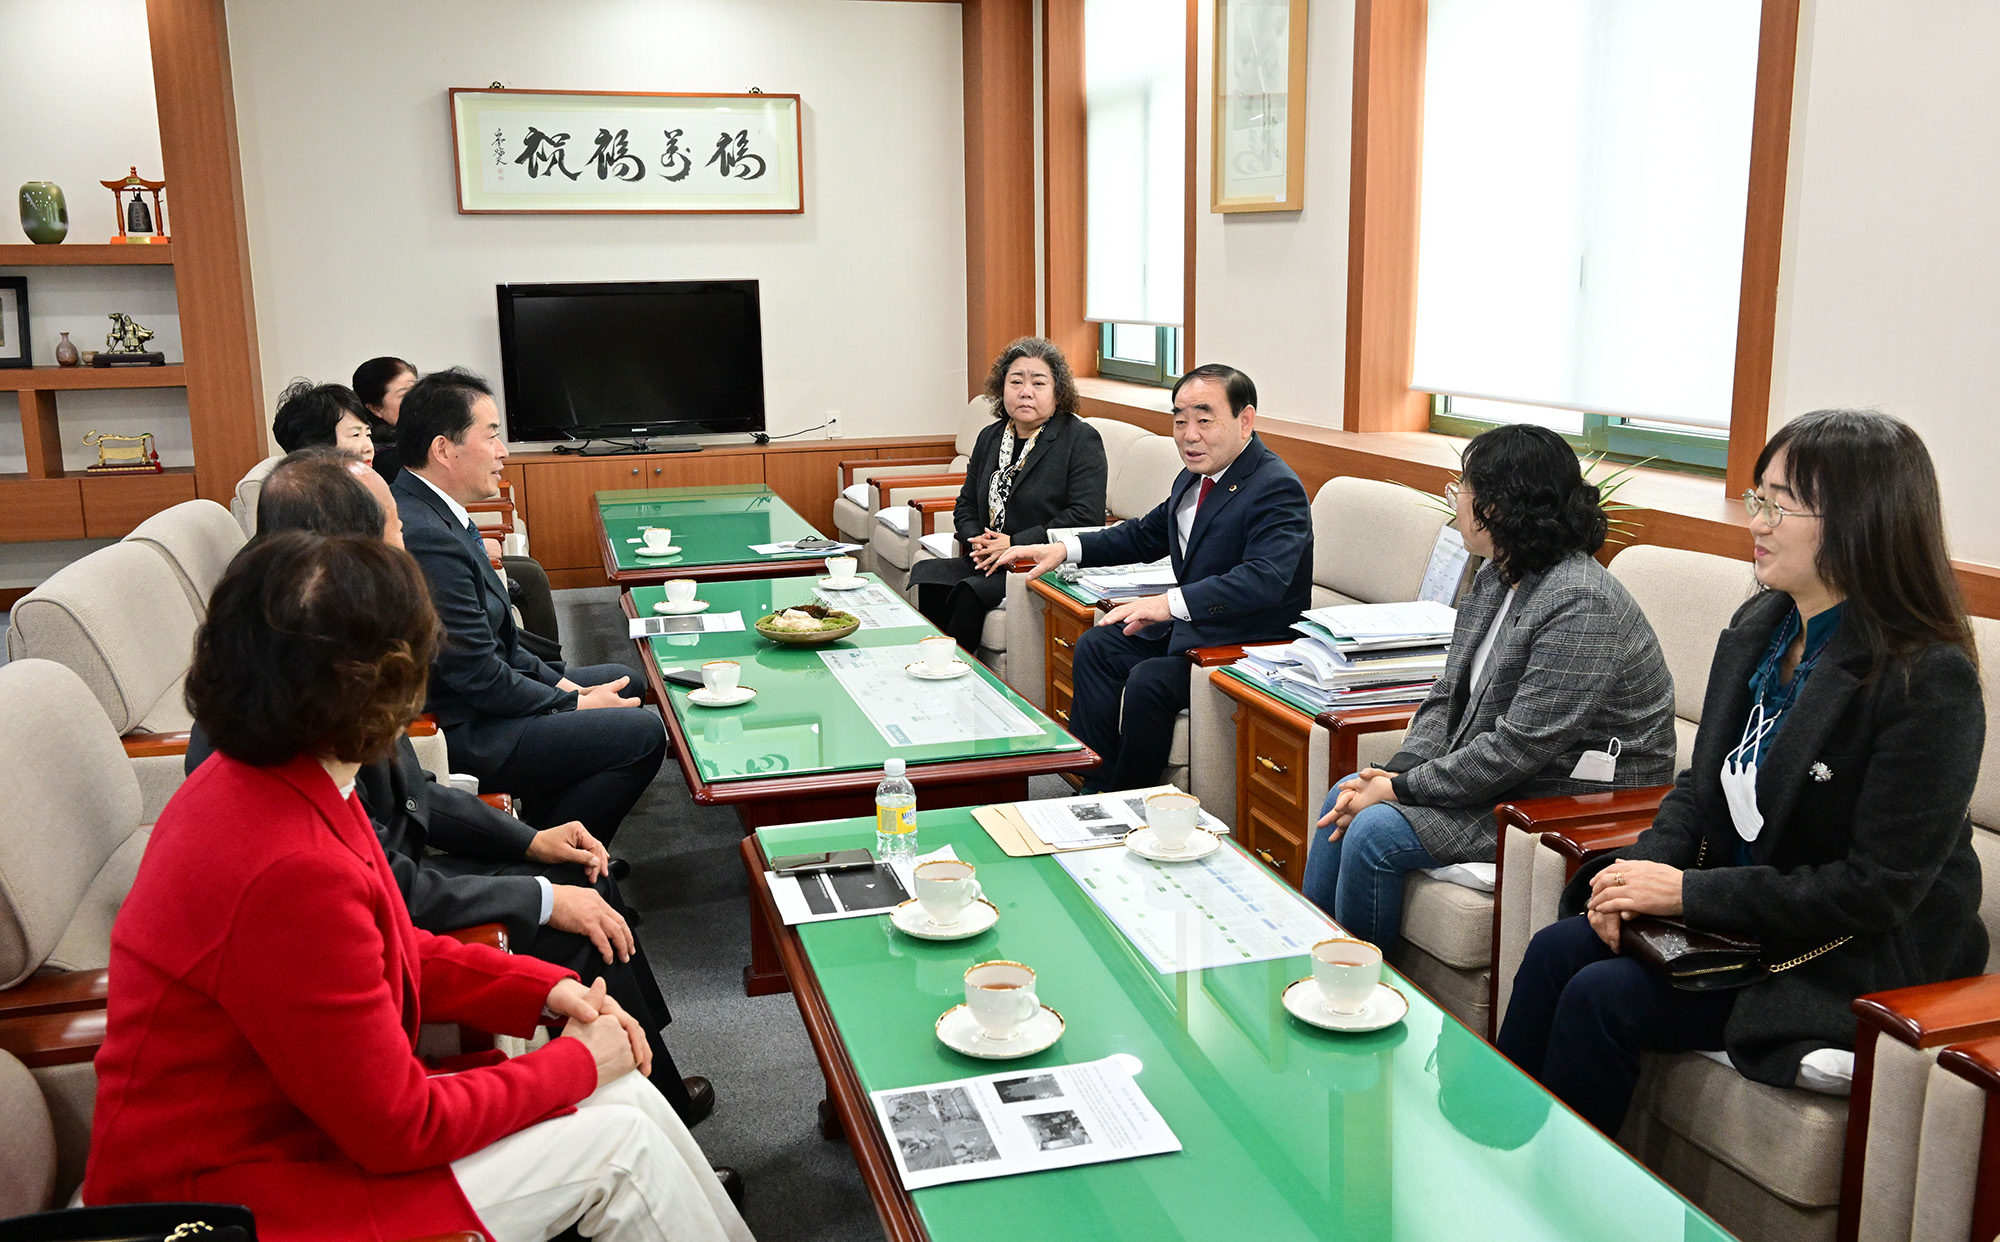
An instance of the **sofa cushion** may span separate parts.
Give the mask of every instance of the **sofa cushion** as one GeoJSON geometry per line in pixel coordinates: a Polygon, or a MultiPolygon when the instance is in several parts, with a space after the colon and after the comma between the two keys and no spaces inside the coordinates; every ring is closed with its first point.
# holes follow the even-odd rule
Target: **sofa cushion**
{"type": "Polygon", "coordinates": [[[63,970],[93,970],[108,967],[110,935],[118,913],[135,880],[137,870],[150,837],[150,831],[143,829],[133,832],[105,862],[84,893],[71,920],[47,958],[46,965],[63,970]]]}
{"type": "Polygon", "coordinates": [[[842,490],[840,496],[851,504],[864,509],[871,503],[873,489],[871,483],[864,481],[852,485],[842,490]]]}
{"type": "Polygon", "coordinates": [[[1363,603],[1387,603],[1416,599],[1434,546],[1446,517],[1422,495],[1412,489],[1377,480],[1345,476],[1330,479],[1312,500],[1314,584],[1363,603]]]}
{"type": "Polygon", "coordinates": [[[941,559],[950,559],[960,555],[956,536],[950,532],[936,532],[922,537],[918,541],[922,548],[933,557],[941,559]]]}
{"type": "MultiPolygon", "coordinates": [[[[1973,822],[1988,829],[2000,831],[2000,721],[1995,721],[1995,713],[2000,711],[2000,693],[1986,698],[1988,719],[1978,781],[1970,804],[1970,816],[1973,822]]],[[[2000,669],[2000,620],[1973,616],[1970,621],[1981,668],[1987,670],[2000,669]]],[[[1987,921],[1990,932],[1996,928],[1995,923],[1990,917],[1987,921]]],[[[1985,873],[1991,877],[1997,874],[1990,870],[1985,873]]],[[[1989,891],[2000,886],[1988,885],[1989,891]]]]}
{"type": "Polygon", "coordinates": [[[150,546],[163,556],[174,569],[199,618],[205,616],[208,597],[247,537],[227,509],[212,501],[199,499],[180,503],[145,519],[124,540],[150,546]]]}
{"type": "Polygon", "coordinates": [[[1487,968],[1492,960],[1493,895],[1413,871],[1406,879],[1401,936],[1454,970],[1477,970],[1487,968]]]}
{"type": "Polygon", "coordinates": [[[1717,640],[1735,612],[1757,587],[1749,562],[1679,549],[1651,546],[1625,548],[1611,561],[1610,570],[1640,606],[1655,633],[1673,680],[1676,717],[1698,724],[1717,640]]]}
{"type": "Polygon", "coordinates": [[[912,510],[907,505],[898,504],[881,508],[875,515],[875,521],[880,525],[886,527],[899,535],[908,535],[912,510]]]}
{"type": "Polygon", "coordinates": [[[1175,480],[1183,468],[1177,447],[1170,438],[1146,435],[1135,441],[1126,455],[1115,482],[1107,488],[1107,505],[1112,515],[1122,519],[1140,518],[1167,500],[1175,480]]]}
{"type": "Polygon", "coordinates": [[[868,546],[877,560],[877,573],[881,571],[881,566],[888,566],[907,574],[912,557],[907,534],[888,524],[877,521],[871,532],[868,546]]]}
{"type": "Polygon", "coordinates": [[[264,479],[281,459],[281,455],[266,458],[250,469],[237,485],[230,503],[231,513],[236,519],[247,537],[256,534],[256,510],[264,479]]]}
{"type": "Polygon", "coordinates": [[[1003,601],[1003,606],[988,611],[983,621],[980,639],[982,649],[995,652],[1005,652],[1008,646],[1007,625],[1007,615],[1003,601]]]}
{"type": "Polygon", "coordinates": [[[833,516],[836,529],[846,541],[866,543],[873,528],[872,515],[863,504],[855,504],[842,496],[836,498],[833,504],[833,516]]]}
{"type": "Polygon", "coordinates": [[[1646,1056],[1635,1108],[1642,1104],[1661,1125],[1791,1204],[1804,1208],[1827,1207],[1838,1203],[1848,1108],[1846,1099],[1805,1091],[1777,1088],[1750,1081],[1734,1069],[1694,1053],[1646,1056]]]}

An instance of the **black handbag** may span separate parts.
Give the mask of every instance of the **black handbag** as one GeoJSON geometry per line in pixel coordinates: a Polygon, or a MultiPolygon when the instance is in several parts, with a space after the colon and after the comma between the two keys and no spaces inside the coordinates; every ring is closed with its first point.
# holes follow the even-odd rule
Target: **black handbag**
{"type": "Polygon", "coordinates": [[[0,1237],[9,1242],[256,1242],[253,1214],[244,1206],[212,1203],[148,1203],[68,1209],[0,1220],[0,1237]]]}
{"type": "Polygon", "coordinates": [[[1646,915],[1626,920],[1620,931],[1621,952],[1660,971],[1679,990],[1699,992],[1737,988],[1756,982],[1767,973],[1758,941],[1692,929],[1678,920],[1646,915]]]}

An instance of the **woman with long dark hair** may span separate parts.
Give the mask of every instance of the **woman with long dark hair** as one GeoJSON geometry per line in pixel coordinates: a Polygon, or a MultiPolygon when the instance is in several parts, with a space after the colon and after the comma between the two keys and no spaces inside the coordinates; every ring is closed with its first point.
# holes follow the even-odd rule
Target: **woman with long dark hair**
{"type": "Polygon", "coordinates": [[[405,360],[390,355],[371,359],[359,365],[353,373],[351,388],[364,407],[370,436],[375,446],[374,466],[386,481],[393,482],[403,463],[396,435],[401,399],[418,380],[416,368],[405,360]]]}
{"type": "Polygon", "coordinates": [[[1749,1079],[1789,1087],[1826,1052],[1852,1048],[1856,996],[1982,972],[1988,939],[1979,916],[1981,877],[1967,816],[1982,753],[1985,715],[1970,627],[1947,554],[1937,480],[1925,445],[1905,423],[1873,411],[1821,410],[1785,423],[1761,453],[1747,504],[1759,594],[1743,605],[1718,641],[1692,760],[1636,844],[1580,870],[1562,898],[1565,917],[1535,936],[1518,973],[1498,1047],[1608,1135],[1619,1132],[1637,1078],[1641,1051],[1723,1050],[1749,1079]],[[1691,929],[1755,940],[1765,967],[1735,990],[1677,991],[1660,969],[1624,952],[1627,921],[1640,915],[1678,919],[1691,929]]]}
{"type": "Polygon", "coordinates": [[[992,365],[985,388],[995,422],[978,436],[954,510],[954,528],[965,555],[918,562],[909,577],[921,612],[971,655],[977,653],[986,616],[1005,600],[1005,576],[1000,557],[1012,545],[1047,543],[1049,527],[1098,527],[1104,523],[1108,464],[1099,434],[1076,415],[1079,397],[1070,368],[1060,349],[1047,339],[1024,337],[1011,342],[992,365]]]}
{"type": "Polygon", "coordinates": [[[1487,560],[1460,604],[1446,668],[1415,716],[1399,752],[1383,769],[1366,769],[1330,789],[1308,857],[1302,891],[1353,935],[1388,949],[1399,933],[1404,879],[1409,871],[1495,859],[1497,835],[1491,808],[1502,801],[1660,784],[1671,778],[1675,748],[1672,681],[1653,630],[1630,594],[1593,558],[1608,534],[1597,488],[1583,479],[1575,453],[1557,433],[1536,425],[1508,425],[1486,431],[1466,446],[1460,479],[1445,491],[1468,549],[1487,560]]]}

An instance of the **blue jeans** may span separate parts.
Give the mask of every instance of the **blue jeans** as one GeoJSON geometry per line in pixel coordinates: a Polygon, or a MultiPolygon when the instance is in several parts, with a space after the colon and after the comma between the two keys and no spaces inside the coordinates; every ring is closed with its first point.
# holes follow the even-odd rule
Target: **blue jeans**
{"type": "MultiPolygon", "coordinates": [[[[1357,814],[1338,840],[1329,840],[1333,827],[1312,829],[1314,840],[1303,877],[1303,894],[1337,921],[1349,934],[1386,949],[1399,933],[1405,876],[1409,871],[1440,866],[1423,846],[1408,821],[1394,803],[1384,802],[1369,806],[1357,814]]],[[[1322,816],[1333,808],[1340,792],[1338,781],[1321,808],[1322,816]]]]}

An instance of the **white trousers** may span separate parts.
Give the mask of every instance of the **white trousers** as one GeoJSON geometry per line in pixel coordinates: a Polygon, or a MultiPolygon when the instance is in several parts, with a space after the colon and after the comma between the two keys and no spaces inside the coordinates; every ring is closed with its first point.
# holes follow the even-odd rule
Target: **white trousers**
{"type": "Polygon", "coordinates": [[[545,1242],[572,1225],[599,1242],[755,1242],[685,1125],[653,1086],[635,1071],[594,1091],[572,1114],[547,1120],[499,1140],[450,1165],[464,1195],[495,1242],[545,1242]]]}

